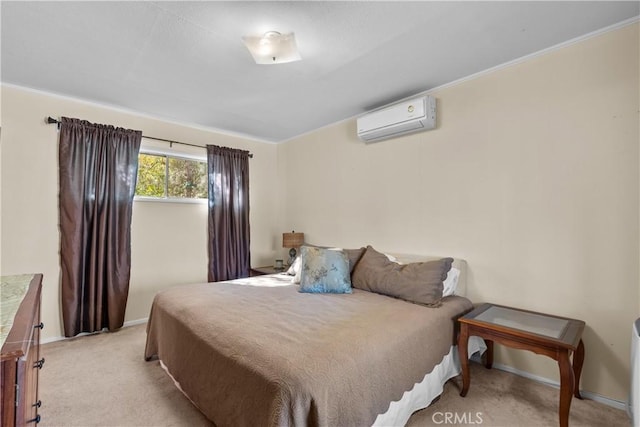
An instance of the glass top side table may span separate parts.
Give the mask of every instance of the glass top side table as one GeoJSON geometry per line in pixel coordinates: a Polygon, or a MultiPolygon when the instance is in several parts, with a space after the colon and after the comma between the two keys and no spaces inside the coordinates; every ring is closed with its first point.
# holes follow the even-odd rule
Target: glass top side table
{"type": "Polygon", "coordinates": [[[470,385],[470,377],[468,365],[468,336],[479,336],[485,340],[487,347],[485,366],[490,369],[493,363],[493,343],[497,342],[508,347],[527,350],[550,357],[558,362],[560,373],[560,390],[559,421],[560,427],[568,427],[568,420],[571,401],[573,395],[580,399],[579,384],[584,358],[584,345],[581,338],[585,325],[584,321],[486,303],[458,319],[460,326],[460,333],[458,339],[458,349],[462,367],[463,387],[460,396],[466,396],[470,385]],[[573,353],[573,361],[569,359],[573,353]]]}

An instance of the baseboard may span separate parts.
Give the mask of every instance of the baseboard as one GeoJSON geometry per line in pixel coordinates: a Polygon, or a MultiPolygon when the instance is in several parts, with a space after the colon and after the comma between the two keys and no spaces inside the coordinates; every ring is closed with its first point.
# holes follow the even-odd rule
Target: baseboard
{"type": "Polygon", "coordinates": [[[129,321],[124,322],[123,327],[127,327],[134,326],[141,324],[147,323],[148,322],[148,318],[143,318],[141,319],[140,319],[129,321]]]}
{"type": "MultiPolygon", "coordinates": [[[[83,336],[90,335],[97,333],[102,333],[100,332],[95,332],[93,333],[82,333],[77,335],[73,337],[63,337],[65,336],[52,337],[41,339],[41,344],[46,344],[50,343],[69,339],[83,336]]],[[[125,322],[124,321],[123,328],[134,326],[141,324],[147,323],[148,318],[139,319],[125,322]]]]}
{"type": "MultiPolygon", "coordinates": [[[[493,368],[512,373],[519,376],[530,379],[543,384],[559,389],[560,387],[559,382],[540,376],[532,374],[528,372],[517,369],[510,366],[498,363],[493,363],[493,368]]],[[[588,391],[580,390],[580,394],[585,398],[591,400],[608,405],[617,409],[628,411],[627,402],[624,402],[613,399],[588,391]]],[[[481,359],[477,353],[470,359],[481,364],[481,359]]]]}

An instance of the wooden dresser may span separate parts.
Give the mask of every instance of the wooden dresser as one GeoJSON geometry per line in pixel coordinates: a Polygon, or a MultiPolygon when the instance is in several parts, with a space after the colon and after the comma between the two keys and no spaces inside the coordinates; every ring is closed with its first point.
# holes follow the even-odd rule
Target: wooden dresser
{"type": "Polygon", "coordinates": [[[1,426],[5,427],[16,426],[32,426],[40,422],[39,408],[42,404],[38,399],[38,373],[44,363],[44,358],[40,359],[40,330],[44,327],[40,320],[40,308],[42,281],[42,274],[1,276],[0,294],[0,326],[1,360],[0,390],[1,426]]]}

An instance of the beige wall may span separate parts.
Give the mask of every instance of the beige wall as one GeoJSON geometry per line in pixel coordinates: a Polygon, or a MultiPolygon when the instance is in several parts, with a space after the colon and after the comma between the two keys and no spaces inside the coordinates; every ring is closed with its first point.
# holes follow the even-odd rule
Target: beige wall
{"type": "MultiPolygon", "coordinates": [[[[368,244],[393,252],[451,255],[466,258],[470,270],[469,297],[475,302],[489,301],[586,320],[586,357],[582,388],[620,401],[626,400],[629,383],[629,349],[631,321],[639,316],[639,237],[638,114],[639,108],[638,23],[431,93],[438,99],[438,127],[434,130],[368,145],[356,139],[355,119],[279,144],[280,177],[284,195],[281,228],[302,231],[310,243],[354,247],[368,244]]],[[[558,380],[557,365],[550,359],[525,352],[497,350],[497,361],[537,375],[558,380]]]]}
{"type": "MultiPolygon", "coordinates": [[[[252,250],[252,263],[267,264],[272,262],[277,232],[277,202],[273,195],[276,182],[276,146],[183,126],[11,87],[2,86],[2,123],[1,194],[2,212],[1,259],[2,275],[29,272],[43,272],[44,278],[42,316],[46,326],[43,332],[44,339],[61,336],[59,301],[59,244],[57,200],[57,131],[55,126],[44,124],[47,115],[76,117],[95,122],[142,130],[147,135],[204,145],[208,143],[251,150],[255,157],[250,162],[252,250]]],[[[132,265],[130,291],[126,315],[127,322],[147,317],[153,295],[160,289],[175,284],[206,280],[207,257],[206,244],[206,205],[144,202],[134,202],[132,229],[132,265]]]]}

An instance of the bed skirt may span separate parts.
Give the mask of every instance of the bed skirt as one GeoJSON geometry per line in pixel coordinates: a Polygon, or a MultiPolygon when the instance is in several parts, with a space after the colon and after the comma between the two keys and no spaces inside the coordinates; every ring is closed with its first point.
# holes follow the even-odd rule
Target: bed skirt
{"type": "MultiPolygon", "coordinates": [[[[383,414],[378,415],[373,425],[376,426],[404,426],[415,411],[428,407],[435,398],[442,394],[444,388],[444,384],[450,379],[460,374],[461,368],[457,346],[452,346],[450,351],[439,364],[435,366],[432,372],[426,374],[423,380],[415,385],[412,390],[406,391],[400,400],[391,402],[388,411],[383,414]]],[[[468,353],[470,358],[476,352],[483,353],[487,348],[484,342],[480,337],[474,336],[469,338],[468,353]]]]}

